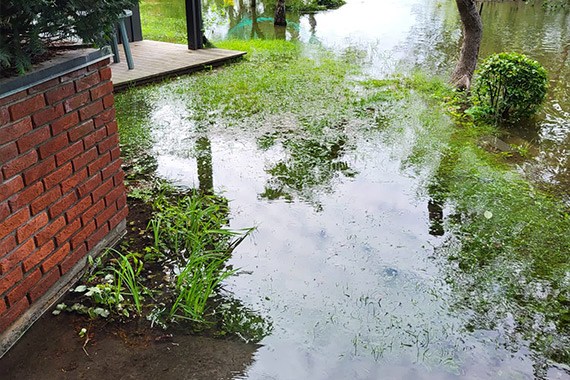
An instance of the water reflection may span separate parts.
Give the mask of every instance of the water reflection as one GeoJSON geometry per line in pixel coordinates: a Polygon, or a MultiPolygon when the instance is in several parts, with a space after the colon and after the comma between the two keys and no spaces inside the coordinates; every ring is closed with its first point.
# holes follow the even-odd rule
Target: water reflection
{"type": "MultiPolygon", "coordinates": [[[[398,116],[399,124],[394,126],[394,115],[387,115],[381,126],[404,130],[399,147],[374,123],[373,134],[363,136],[347,133],[342,127],[328,139],[238,132],[214,127],[197,135],[186,105],[173,95],[154,112],[155,132],[168,137],[154,147],[160,152],[158,174],[185,186],[212,189],[215,182],[233,202],[232,226],[238,228],[258,224],[256,236],[235,251],[232,265],[253,269],[253,273],[231,279],[227,286],[248,304],[269,314],[275,323],[275,334],[266,338],[245,378],[313,379],[432,378],[532,378],[536,375],[569,378],[562,370],[538,368],[537,348],[521,330],[513,311],[500,307],[509,302],[517,309],[517,300],[525,303],[524,295],[505,296],[507,287],[485,269],[470,272],[449,264],[443,278],[432,247],[439,247],[446,236],[442,226],[444,200],[428,188],[426,197],[417,197],[433,164],[435,173],[441,157],[426,165],[428,169],[410,173],[410,156],[424,146],[415,146],[415,129],[427,129],[417,119],[398,116]],[[472,298],[481,301],[480,305],[469,302],[472,298]],[[457,287],[445,282],[454,279],[457,287]],[[198,152],[187,154],[197,145],[198,152]]],[[[289,27],[276,32],[272,22],[272,8],[260,0],[255,3],[208,1],[224,11],[225,22],[211,27],[209,38],[283,38],[321,44],[343,52],[347,47],[366,52],[367,72],[379,77],[412,67],[444,75],[453,67],[461,35],[454,2],[353,0],[338,10],[311,15],[288,14],[289,27]]],[[[513,132],[537,148],[535,160],[524,164],[528,172],[536,172],[539,179],[559,186],[569,183],[568,84],[568,46],[567,9],[554,13],[518,2],[488,3],[483,8],[484,35],[481,56],[503,50],[518,50],[540,61],[551,73],[552,87],[547,106],[535,120],[513,132]]],[[[510,273],[517,273],[516,263],[508,262],[510,273]]],[[[460,251],[461,247],[450,242],[445,248],[460,251]]]]}

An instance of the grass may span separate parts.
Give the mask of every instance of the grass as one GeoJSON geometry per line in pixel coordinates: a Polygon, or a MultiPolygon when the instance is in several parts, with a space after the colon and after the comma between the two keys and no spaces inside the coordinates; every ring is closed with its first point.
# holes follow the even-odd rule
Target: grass
{"type": "MultiPolygon", "coordinates": [[[[449,210],[445,220],[448,239],[435,251],[442,261],[442,273],[451,288],[455,311],[468,319],[467,329],[493,330],[511,315],[515,324],[513,332],[506,334],[506,344],[518,344],[520,338],[529,341],[537,362],[544,364],[549,360],[570,365],[570,310],[570,285],[568,281],[570,270],[570,210],[559,198],[542,190],[524,177],[522,173],[514,169],[507,156],[487,151],[477,143],[482,136],[501,133],[493,126],[476,123],[461,111],[464,107],[461,96],[452,92],[439,79],[417,75],[397,83],[378,83],[378,93],[388,87],[401,94],[401,101],[393,101],[392,114],[407,113],[416,129],[404,139],[403,132],[410,133],[410,127],[404,128],[397,122],[390,122],[384,132],[395,145],[405,140],[411,147],[403,150],[402,162],[412,171],[424,172],[426,196],[449,210]],[[446,110],[447,116],[441,114],[440,107],[446,110]]],[[[384,97],[374,93],[369,98],[372,104],[384,97]]]]}
{"type": "MultiPolygon", "coordinates": [[[[447,87],[443,80],[416,73],[410,77],[356,81],[358,70],[351,54],[334,55],[323,50],[307,50],[301,45],[283,40],[220,42],[219,47],[248,51],[244,60],[231,66],[170,81],[161,86],[132,90],[118,96],[117,111],[121,135],[137,135],[137,128],[151,128],[143,110],[128,106],[134,101],[125,98],[146,99],[150,111],[155,105],[155,98],[167,102],[174,99],[189,110],[188,128],[201,135],[209,130],[235,127],[255,136],[259,149],[269,149],[278,143],[286,150],[285,158],[268,166],[266,171],[271,177],[263,197],[307,200],[315,187],[330,188],[334,177],[355,175],[343,156],[354,149],[355,134],[379,137],[401,162],[404,173],[421,178],[423,186],[416,192],[445,208],[445,241],[436,250],[443,276],[450,286],[453,311],[467,321],[466,330],[495,329],[511,315],[516,325],[510,339],[511,344],[529,341],[537,362],[549,360],[569,364],[570,288],[568,280],[570,269],[570,220],[568,207],[555,197],[539,189],[514,168],[507,157],[486,151],[478,143],[482,136],[500,134],[495,126],[474,123],[463,111],[466,102],[447,87]],[[141,123],[125,128],[140,113],[141,123]]],[[[213,204],[192,205],[188,199],[177,205],[166,205],[154,226],[156,251],[173,252],[196,262],[199,269],[189,270],[176,278],[176,285],[197,281],[196,289],[210,289],[201,279],[210,277],[209,284],[217,284],[208,267],[210,262],[223,261],[221,256],[208,257],[216,242],[198,244],[179,230],[190,230],[204,221],[198,214],[213,204]],[[202,250],[208,259],[191,255],[202,250]]],[[[190,285],[188,292],[178,291],[175,303],[169,305],[168,318],[182,317],[197,320],[209,311],[202,308],[203,300],[192,295],[190,285]]],[[[202,226],[202,230],[216,231],[216,227],[202,226]]]]}

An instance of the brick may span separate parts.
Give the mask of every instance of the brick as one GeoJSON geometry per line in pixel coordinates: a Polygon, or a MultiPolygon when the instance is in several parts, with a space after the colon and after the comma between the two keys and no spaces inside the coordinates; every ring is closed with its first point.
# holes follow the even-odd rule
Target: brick
{"type": "Polygon", "coordinates": [[[10,254],[4,258],[0,262],[0,274],[5,274],[18,265],[35,250],[36,247],[33,239],[29,239],[23,244],[18,247],[10,254]]]}
{"type": "Polygon", "coordinates": [[[56,246],[61,246],[75,233],[80,229],[82,225],[81,220],[79,217],[72,222],[68,224],[61,232],[57,234],[55,238],[56,242],[56,246]]]}
{"type": "Polygon", "coordinates": [[[90,103],[90,95],[88,92],[84,92],[73,96],[67,99],[63,102],[64,108],[66,113],[68,113],[90,103]]]}
{"type": "Polygon", "coordinates": [[[42,263],[41,268],[43,274],[48,272],[57,265],[69,254],[70,250],[70,245],[71,244],[67,243],[61,247],[55,252],[46,260],[42,263]]]}
{"type": "Polygon", "coordinates": [[[48,224],[48,220],[47,213],[41,213],[24,225],[23,225],[16,231],[16,235],[18,243],[20,244],[25,241],[30,237],[34,235],[35,233],[48,224]]]}
{"type": "Polygon", "coordinates": [[[41,195],[44,189],[42,182],[37,182],[32,185],[27,187],[23,190],[15,195],[16,196],[11,197],[9,201],[10,207],[13,212],[27,206],[35,199],[41,195]]]}
{"type": "Polygon", "coordinates": [[[105,59],[105,60],[100,61],[88,66],[88,70],[90,71],[97,70],[102,67],[104,67],[108,65],[110,61],[109,59],[105,59]]]}
{"type": "Polygon", "coordinates": [[[51,206],[49,209],[49,217],[53,219],[60,215],[76,202],[78,198],[75,192],[70,192],[51,206]]]}
{"type": "Polygon", "coordinates": [[[35,148],[43,142],[48,140],[51,137],[49,125],[44,127],[38,128],[27,134],[19,138],[17,142],[18,147],[21,154],[32,148],[35,148]]]}
{"type": "Polygon", "coordinates": [[[34,127],[37,127],[43,125],[61,117],[64,113],[64,109],[62,104],[58,104],[41,110],[37,112],[32,115],[32,119],[34,127]]]}
{"type": "Polygon", "coordinates": [[[0,295],[4,294],[4,293],[22,279],[23,273],[22,275],[22,271],[20,267],[16,267],[10,272],[4,276],[0,279],[0,295]]]}
{"type": "Polygon", "coordinates": [[[69,113],[58,119],[52,122],[50,126],[51,126],[52,135],[55,136],[59,135],[62,132],[78,124],[79,122],[79,116],[78,112],[72,112],[74,113],[69,113]]]}
{"type": "Polygon", "coordinates": [[[96,85],[100,82],[100,78],[98,73],[93,73],[76,80],[75,83],[76,91],[79,92],[83,91],[96,85]]]}
{"type": "Polygon", "coordinates": [[[77,70],[60,77],[60,82],[62,83],[67,81],[81,76],[88,72],[86,68],[82,68],[77,70]]]}
{"type": "Polygon", "coordinates": [[[94,124],[92,120],[83,123],[73,128],[68,131],[70,141],[76,141],[82,138],[93,131],[94,127],[94,124]]]}
{"type": "Polygon", "coordinates": [[[7,203],[4,203],[0,204],[0,221],[2,221],[9,217],[11,213],[10,208],[7,203]]]}
{"type": "Polygon", "coordinates": [[[98,149],[100,154],[101,154],[119,145],[118,135],[116,134],[115,134],[102,141],[98,144],[98,149]]]}
{"type": "Polygon", "coordinates": [[[74,94],[75,92],[75,88],[73,83],[67,83],[45,93],[45,97],[48,104],[53,104],[58,102],[74,94]]]}
{"type": "Polygon", "coordinates": [[[113,86],[112,82],[108,81],[108,82],[103,83],[95,87],[90,90],[91,95],[91,99],[94,100],[104,97],[104,96],[112,93],[113,91],[113,86]]]}
{"type": "Polygon", "coordinates": [[[126,206],[127,202],[126,204],[127,198],[126,194],[127,193],[123,194],[118,198],[116,202],[117,208],[117,210],[121,210],[122,208],[126,206]]]}
{"type": "Polygon", "coordinates": [[[29,290],[35,285],[39,282],[42,276],[39,269],[37,269],[24,278],[23,281],[18,284],[11,292],[7,294],[6,298],[8,305],[12,306],[16,304],[20,300],[25,297],[29,290]]]}
{"type": "Polygon", "coordinates": [[[114,105],[114,94],[109,94],[103,98],[103,105],[106,110],[114,105]]]}
{"type": "Polygon", "coordinates": [[[24,185],[22,177],[18,176],[2,182],[0,185],[0,202],[4,201],[22,189],[23,189],[24,185]]]}
{"type": "Polygon", "coordinates": [[[25,224],[30,219],[29,210],[26,208],[14,213],[8,218],[0,223],[0,239],[4,238],[11,233],[25,224]]]}
{"type": "Polygon", "coordinates": [[[85,243],[87,239],[95,230],[95,222],[93,221],[87,225],[71,238],[71,246],[74,250],[81,245],[85,243]]]}
{"type": "Polygon", "coordinates": [[[80,198],[84,198],[87,195],[100,184],[102,183],[102,179],[100,174],[96,173],[95,175],[91,177],[77,188],[78,193],[80,198]]]}
{"type": "Polygon", "coordinates": [[[88,172],[90,176],[91,176],[103,169],[104,167],[108,165],[111,161],[110,153],[105,153],[88,165],[88,172]]]}
{"type": "Polygon", "coordinates": [[[73,173],[72,163],[68,163],[61,167],[54,172],[45,177],[43,181],[46,190],[50,189],[50,188],[63,182],[66,178],[70,177],[73,173]]]}
{"type": "Polygon", "coordinates": [[[116,113],[114,108],[110,108],[104,112],[94,118],[94,120],[96,128],[97,128],[104,125],[109,123],[115,120],[116,113]]]}
{"type": "Polygon", "coordinates": [[[33,216],[42,211],[46,209],[53,203],[58,200],[62,196],[60,187],[55,187],[50,190],[46,192],[34,201],[32,203],[30,207],[33,216]]]}
{"type": "Polygon", "coordinates": [[[86,246],[87,245],[83,244],[82,245],[70,254],[60,265],[60,270],[62,275],[66,274],[69,270],[71,270],[76,263],[81,259],[86,256],[87,252],[86,246]]]}
{"type": "Polygon", "coordinates": [[[125,193],[125,189],[123,185],[121,184],[115,188],[105,196],[105,202],[107,206],[116,201],[121,195],[125,193]]]}
{"type": "Polygon", "coordinates": [[[74,188],[79,184],[84,181],[87,177],[87,170],[85,167],[85,169],[78,171],[77,171],[70,177],[62,181],[60,185],[61,185],[62,193],[66,194],[67,193],[74,188]]]}
{"type": "Polygon", "coordinates": [[[94,146],[106,137],[106,128],[99,128],[92,133],[85,137],[83,141],[84,143],[85,149],[88,149],[94,146]]]}
{"type": "Polygon", "coordinates": [[[121,170],[121,162],[120,160],[116,160],[112,162],[112,163],[102,170],[103,179],[107,179],[107,178],[112,176],[121,170]]]}
{"type": "Polygon", "coordinates": [[[2,126],[0,129],[0,144],[4,144],[8,142],[15,141],[19,137],[24,135],[32,130],[32,123],[31,116],[23,119],[9,125],[2,126]]]}
{"type": "Polygon", "coordinates": [[[107,130],[107,135],[110,136],[115,133],[118,133],[118,125],[116,120],[114,121],[113,121],[106,126],[107,130]]]}
{"type": "Polygon", "coordinates": [[[55,283],[60,277],[60,272],[57,268],[44,275],[40,282],[35,285],[28,293],[31,304],[32,303],[36,302],[41,296],[47,292],[51,286],[55,284],[55,283]]]}
{"type": "Polygon", "coordinates": [[[27,99],[23,100],[13,105],[9,106],[9,111],[11,115],[12,120],[18,120],[35,112],[41,109],[46,105],[45,100],[43,94],[39,94],[27,99]]]}
{"type": "Polygon", "coordinates": [[[99,100],[79,110],[80,120],[84,121],[91,118],[95,115],[103,111],[103,105],[102,100],[99,100]]]}
{"type": "Polygon", "coordinates": [[[105,208],[105,204],[104,199],[100,199],[99,201],[94,204],[81,215],[81,218],[83,225],[87,225],[95,216],[102,212],[105,208]]]}
{"type": "Polygon", "coordinates": [[[115,228],[121,221],[125,220],[128,214],[128,209],[129,208],[125,207],[122,209],[109,220],[109,226],[111,230],[115,228]]]}
{"type": "Polygon", "coordinates": [[[90,250],[94,248],[109,232],[109,228],[107,224],[105,222],[105,224],[91,235],[87,240],[87,249],[90,250]]]}
{"type": "Polygon", "coordinates": [[[93,147],[72,160],[74,170],[76,171],[97,159],[98,155],[97,148],[93,147]]]}
{"type": "Polygon", "coordinates": [[[27,95],[27,91],[25,90],[20,91],[20,92],[10,95],[6,97],[0,98],[0,107],[2,107],[9,104],[17,101],[26,97],[27,95]]]}
{"type": "Polygon", "coordinates": [[[5,313],[7,309],[7,305],[4,299],[5,298],[0,298],[0,316],[1,316],[5,313]]]}
{"type": "Polygon", "coordinates": [[[109,67],[105,67],[99,70],[100,81],[101,80],[102,81],[110,80],[112,76],[111,68],[109,67]]]}
{"type": "Polygon", "coordinates": [[[120,158],[120,148],[118,147],[111,149],[111,160],[115,160],[120,158]]]}
{"type": "Polygon", "coordinates": [[[83,152],[83,143],[80,141],[78,141],[73,144],[65,148],[60,152],[56,154],[56,162],[57,166],[60,166],[66,162],[77,156],[83,152]]]}
{"type": "Polygon", "coordinates": [[[37,246],[41,246],[56,235],[66,224],[65,219],[62,215],[54,221],[52,221],[42,230],[35,236],[37,246]]]}
{"type": "Polygon", "coordinates": [[[99,228],[107,223],[107,222],[116,212],[117,211],[115,203],[111,204],[111,205],[95,218],[97,228],[99,228]]]}
{"type": "Polygon", "coordinates": [[[0,259],[4,257],[10,252],[15,249],[17,245],[15,235],[11,235],[0,241],[0,259]]]}
{"type": "Polygon", "coordinates": [[[65,213],[67,221],[72,221],[91,206],[92,203],[91,198],[92,197],[88,197],[81,200],[73,206],[65,213]]]}
{"type": "Polygon", "coordinates": [[[94,204],[97,201],[102,198],[113,189],[114,186],[112,178],[108,180],[103,183],[103,184],[93,191],[91,196],[92,196],[94,204]]]}
{"type": "Polygon", "coordinates": [[[39,147],[40,159],[44,159],[49,156],[52,155],[61,150],[68,145],[68,138],[67,134],[62,134],[56,137],[55,137],[49,141],[39,147]]]}
{"type": "Polygon", "coordinates": [[[18,154],[18,150],[17,145],[15,142],[11,142],[2,146],[0,146],[0,165],[2,165],[11,160],[17,157],[18,154]]]}
{"type": "MultiPolygon", "coordinates": [[[[122,182],[124,185],[124,177],[125,179],[124,172],[121,170],[119,170],[113,177],[114,185],[117,186],[121,184],[122,182]]],[[[118,164],[121,164],[121,160],[116,160],[120,163],[118,164]]]]}
{"type": "Polygon", "coordinates": [[[27,90],[27,93],[30,95],[35,94],[40,92],[44,92],[50,88],[53,87],[57,86],[59,83],[59,78],[55,78],[53,79],[48,81],[37,85],[32,87],[27,90]]]}
{"type": "Polygon", "coordinates": [[[11,307],[8,310],[5,314],[0,317],[0,331],[4,331],[19,317],[26,311],[29,305],[27,298],[23,298],[11,307]]]}
{"type": "MultiPolygon", "coordinates": [[[[0,126],[2,126],[9,123],[11,121],[10,116],[8,109],[9,108],[3,107],[1,108],[0,109],[0,126]]],[[[105,99],[103,99],[104,104],[105,106],[105,99]]]]}
{"type": "Polygon", "coordinates": [[[41,161],[34,166],[24,171],[23,176],[25,185],[27,186],[39,179],[45,176],[51,172],[56,168],[55,161],[55,157],[49,157],[49,158],[41,161]]]}
{"type": "Polygon", "coordinates": [[[36,163],[38,160],[37,152],[34,150],[32,150],[24,154],[4,165],[2,169],[3,174],[5,178],[9,178],[18,174],[19,174],[36,163]]]}
{"type": "Polygon", "coordinates": [[[34,268],[53,253],[55,248],[53,241],[49,241],[31,254],[23,263],[23,268],[25,274],[34,268]]]}

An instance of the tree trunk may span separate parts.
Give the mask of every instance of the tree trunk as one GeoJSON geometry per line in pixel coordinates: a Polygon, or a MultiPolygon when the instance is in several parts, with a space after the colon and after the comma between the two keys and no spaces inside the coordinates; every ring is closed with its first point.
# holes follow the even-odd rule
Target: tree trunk
{"type": "Polygon", "coordinates": [[[461,50],[460,58],[451,77],[451,83],[460,89],[470,89],[472,77],[476,66],[482,35],[483,28],[481,18],[477,8],[475,0],[456,0],[456,2],[463,28],[463,44],[461,50]]]}
{"type": "Polygon", "coordinates": [[[277,0],[277,1],[274,18],[274,25],[281,26],[286,26],[287,24],[286,19],[285,4],[285,0],[277,0]]]}

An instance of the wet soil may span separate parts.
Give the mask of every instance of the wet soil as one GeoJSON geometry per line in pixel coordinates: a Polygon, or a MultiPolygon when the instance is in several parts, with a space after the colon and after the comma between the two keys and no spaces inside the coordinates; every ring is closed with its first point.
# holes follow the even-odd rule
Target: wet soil
{"type": "Polygon", "coordinates": [[[46,313],[0,361],[0,379],[101,379],[105,378],[124,379],[230,379],[243,372],[252,361],[257,346],[236,341],[216,339],[205,337],[180,334],[171,337],[160,335],[160,331],[140,330],[137,335],[131,326],[112,326],[100,321],[89,322],[84,318],[69,314],[62,314],[57,317],[46,313]],[[88,328],[88,336],[80,337],[78,333],[83,328],[88,328]]]}
{"type": "MultiPolygon", "coordinates": [[[[199,335],[193,335],[182,326],[174,326],[165,331],[160,328],[151,328],[148,321],[141,319],[111,322],[103,319],[91,320],[86,316],[64,313],[57,316],[52,315],[50,308],[28,331],[20,340],[0,361],[0,379],[96,379],[112,377],[118,379],[152,378],[171,379],[230,379],[244,372],[253,359],[253,355],[259,346],[254,344],[247,344],[232,338],[221,339],[212,337],[211,331],[205,330],[199,335]],[[84,336],[80,336],[80,331],[84,328],[88,331],[84,336]]],[[[127,233],[120,245],[127,245],[131,251],[140,251],[150,243],[149,237],[144,233],[153,209],[139,199],[129,198],[129,215],[127,221],[127,233]]],[[[62,301],[69,301],[73,295],[69,294],[62,301]]]]}

